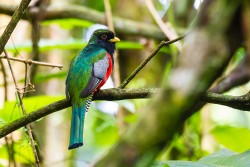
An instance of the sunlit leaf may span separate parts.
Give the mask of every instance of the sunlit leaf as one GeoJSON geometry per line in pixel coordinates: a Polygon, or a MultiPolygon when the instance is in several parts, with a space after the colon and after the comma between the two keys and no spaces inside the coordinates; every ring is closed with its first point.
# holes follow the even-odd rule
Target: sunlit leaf
{"type": "Polygon", "coordinates": [[[4,165],[1,163],[0,162],[0,167],[6,167],[6,165],[4,165]]]}
{"type": "MultiPolygon", "coordinates": [[[[32,97],[24,98],[23,101],[24,106],[26,111],[26,113],[30,113],[30,112],[56,101],[64,98],[64,96],[34,96],[32,97]]],[[[20,107],[16,101],[9,101],[5,103],[4,102],[4,107],[0,109],[1,126],[2,125],[4,125],[1,123],[7,123],[14,120],[19,118],[23,116],[22,111],[20,107]]]]}
{"type": "Polygon", "coordinates": [[[114,117],[108,114],[103,113],[99,111],[93,111],[88,113],[88,118],[86,121],[87,125],[92,127],[88,128],[91,129],[91,133],[93,133],[93,137],[92,144],[95,143],[95,145],[103,146],[112,144],[116,141],[118,136],[117,132],[116,121],[114,117]],[[89,122],[90,120],[91,122],[91,123],[89,122]]]}
{"type": "Polygon", "coordinates": [[[245,48],[241,47],[242,48],[237,49],[237,51],[236,51],[234,56],[233,57],[233,61],[235,61],[238,65],[245,56],[246,55],[246,51],[245,48]]]}
{"type": "MultiPolygon", "coordinates": [[[[22,139],[13,143],[14,155],[14,160],[17,162],[25,163],[30,164],[35,162],[35,161],[31,145],[29,144],[28,139],[22,139]]],[[[0,147],[0,158],[8,160],[8,152],[5,144],[4,146],[0,147]]]]}
{"type": "Polygon", "coordinates": [[[216,140],[221,144],[230,149],[237,152],[241,152],[246,150],[246,149],[250,148],[250,131],[248,128],[244,128],[227,126],[216,126],[211,132],[216,140]]]}
{"type": "Polygon", "coordinates": [[[5,123],[6,125],[6,121],[2,118],[0,116],[0,126],[4,125],[5,123]]]}
{"type": "MultiPolygon", "coordinates": [[[[61,41],[59,41],[42,39],[39,42],[39,47],[40,51],[45,52],[43,51],[58,50],[70,50],[74,49],[79,50],[83,48],[87,45],[87,42],[81,41],[83,40],[72,39],[61,41]]],[[[9,52],[16,52],[16,50],[21,51],[31,52],[32,50],[32,46],[30,41],[27,41],[20,44],[15,44],[15,46],[11,45],[7,45],[5,49],[9,52]]],[[[137,42],[122,41],[117,44],[117,48],[120,49],[143,49],[143,45],[137,42]]]]}
{"type": "Polygon", "coordinates": [[[52,24],[56,24],[65,29],[71,29],[75,27],[89,27],[94,24],[93,23],[89,21],[85,20],[69,18],[67,19],[47,20],[42,22],[43,27],[44,26],[47,26],[52,24]]]}
{"type": "MultiPolygon", "coordinates": [[[[86,46],[87,44],[87,42],[83,42],[82,40],[76,40],[68,39],[70,40],[59,41],[42,39],[39,42],[39,50],[43,52],[45,51],[56,50],[65,50],[76,49],[80,49],[86,46]]],[[[7,51],[12,52],[16,52],[16,50],[21,51],[31,52],[32,50],[32,46],[31,41],[25,41],[20,44],[15,44],[15,46],[11,45],[7,45],[6,48],[7,51]]]]}

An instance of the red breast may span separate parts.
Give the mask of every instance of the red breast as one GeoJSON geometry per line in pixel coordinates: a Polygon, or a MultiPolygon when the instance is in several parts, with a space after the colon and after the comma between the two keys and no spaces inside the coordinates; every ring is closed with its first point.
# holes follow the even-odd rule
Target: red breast
{"type": "Polygon", "coordinates": [[[112,58],[110,54],[108,53],[106,53],[106,55],[108,58],[109,62],[109,66],[107,70],[106,74],[104,78],[101,82],[97,88],[97,90],[101,90],[99,89],[104,85],[111,74],[113,65],[112,62],[112,58]]]}

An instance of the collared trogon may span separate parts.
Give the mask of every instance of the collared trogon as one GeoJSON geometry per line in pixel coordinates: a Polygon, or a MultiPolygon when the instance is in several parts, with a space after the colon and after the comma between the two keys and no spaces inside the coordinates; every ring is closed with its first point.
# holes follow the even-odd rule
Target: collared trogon
{"type": "Polygon", "coordinates": [[[113,55],[115,50],[115,42],[121,41],[116,37],[115,37],[113,32],[107,29],[97,29],[92,35],[86,47],[72,60],[66,80],[66,95],[67,99],[71,101],[72,107],[72,115],[70,137],[70,141],[68,149],[73,149],[83,145],[83,133],[84,121],[85,113],[87,112],[92,99],[93,94],[101,88],[104,84],[112,72],[114,61],[113,55]]]}

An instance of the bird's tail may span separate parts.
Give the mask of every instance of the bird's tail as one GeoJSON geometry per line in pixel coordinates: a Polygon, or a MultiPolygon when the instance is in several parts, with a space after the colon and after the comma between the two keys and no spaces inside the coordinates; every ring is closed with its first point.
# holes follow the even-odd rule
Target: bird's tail
{"type": "Polygon", "coordinates": [[[72,113],[71,126],[70,137],[70,141],[68,149],[73,149],[79,147],[83,145],[83,135],[84,123],[85,113],[87,112],[91,102],[92,96],[86,99],[81,99],[81,100],[80,104],[72,104],[72,113]]]}

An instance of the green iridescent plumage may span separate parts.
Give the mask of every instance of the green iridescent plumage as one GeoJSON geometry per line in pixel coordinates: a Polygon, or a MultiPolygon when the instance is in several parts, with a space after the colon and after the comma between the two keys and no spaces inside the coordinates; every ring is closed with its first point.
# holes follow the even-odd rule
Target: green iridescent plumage
{"type": "Polygon", "coordinates": [[[95,91],[99,89],[106,80],[107,75],[109,75],[112,69],[109,64],[113,65],[113,55],[115,48],[114,42],[118,42],[119,41],[110,30],[103,29],[99,29],[94,32],[87,46],[83,49],[79,55],[78,55],[72,60],[66,81],[66,95],[67,99],[71,101],[72,107],[72,118],[71,125],[70,140],[69,149],[77,148],[83,144],[83,134],[84,118],[90,104],[92,96],[95,91]],[[108,58],[111,56],[111,59],[108,58]]]}

